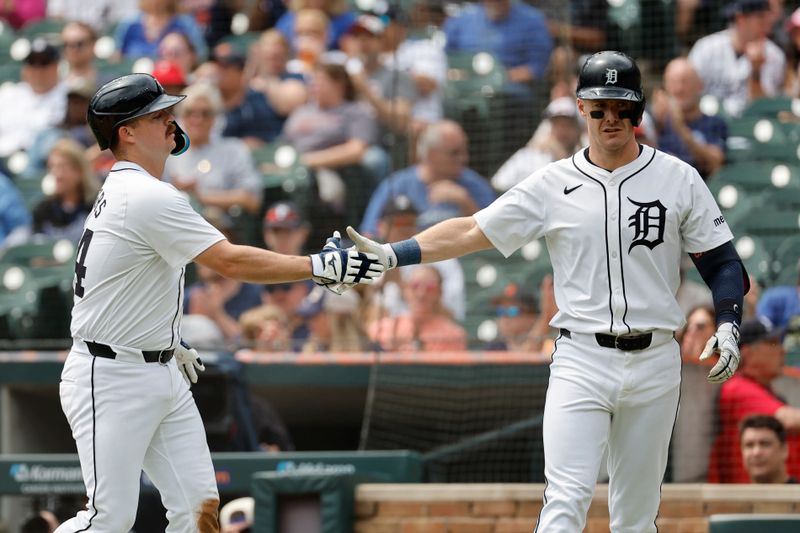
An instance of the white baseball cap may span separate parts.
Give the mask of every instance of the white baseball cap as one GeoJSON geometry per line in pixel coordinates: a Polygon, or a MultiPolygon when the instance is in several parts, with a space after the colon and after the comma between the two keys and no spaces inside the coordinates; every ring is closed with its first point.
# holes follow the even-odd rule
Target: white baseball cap
{"type": "Polygon", "coordinates": [[[579,116],[578,110],[575,99],[567,96],[563,96],[555,99],[550,102],[545,110],[544,114],[546,118],[563,117],[573,118],[577,120],[579,116]]]}

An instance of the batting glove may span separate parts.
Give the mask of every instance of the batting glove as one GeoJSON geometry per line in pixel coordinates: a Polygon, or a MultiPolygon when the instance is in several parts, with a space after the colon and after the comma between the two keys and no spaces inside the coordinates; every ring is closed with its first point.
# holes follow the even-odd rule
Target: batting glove
{"type": "MultiPolygon", "coordinates": [[[[315,283],[335,291],[337,285],[362,283],[371,284],[375,282],[383,272],[384,268],[379,262],[378,257],[374,254],[361,252],[354,248],[342,249],[340,242],[341,236],[337,230],[332,237],[328,239],[321,252],[310,256],[312,263],[312,278],[315,283]]],[[[343,292],[348,288],[338,287],[343,292]]]]}
{"type": "Polygon", "coordinates": [[[348,226],[346,230],[350,238],[355,244],[358,250],[373,254],[377,257],[379,263],[383,266],[385,270],[390,270],[396,267],[398,262],[396,254],[389,244],[381,244],[359,234],[353,227],[348,226]]]}
{"type": "Polygon", "coordinates": [[[189,386],[197,382],[198,378],[198,371],[205,371],[205,367],[196,350],[188,345],[185,341],[181,340],[179,345],[175,350],[175,357],[178,367],[189,386]]]}
{"type": "Polygon", "coordinates": [[[733,375],[739,364],[740,360],[740,353],[738,344],[740,336],[739,327],[730,321],[719,325],[717,331],[707,342],[704,349],[699,358],[700,360],[704,360],[715,354],[719,354],[719,359],[708,375],[708,381],[715,384],[722,383],[728,379],[733,375]]]}

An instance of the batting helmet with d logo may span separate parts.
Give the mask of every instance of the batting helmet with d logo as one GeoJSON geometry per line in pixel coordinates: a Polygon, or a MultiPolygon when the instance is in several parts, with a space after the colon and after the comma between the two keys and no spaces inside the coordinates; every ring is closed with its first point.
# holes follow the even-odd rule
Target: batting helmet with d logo
{"type": "Polygon", "coordinates": [[[636,102],[634,112],[619,115],[624,118],[629,118],[635,127],[639,124],[645,107],[645,98],[641,83],[641,73],[634,60],[626,54],[616,51],[604,51],[593,54],[586,60],[580,71],[577,90],[577,97],[584,100],[612,99],[636,102]]]}
{"type": "MultiPolygon", "coordinates": [[[[119,127],[139,117],[172,107],[186,97],[168,95],[158,81],[149,74],[138,73],[123,76],[106,83],[92,96],[87,114],[87,120],[101,149],[107,149],[113,145],[119,127]]],[[[178,156],[189,148],[189,138],[176,122],[175,139],[176,145],[171,153],[178,156]]]]}

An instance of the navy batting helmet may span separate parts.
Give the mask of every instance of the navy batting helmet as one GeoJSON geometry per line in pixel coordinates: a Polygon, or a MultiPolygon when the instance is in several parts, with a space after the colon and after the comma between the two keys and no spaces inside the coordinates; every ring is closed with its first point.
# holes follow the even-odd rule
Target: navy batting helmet
{"type": "Polygon", "coordinates": [[[641,83],[641,73],[634,60],[626,54],[616,51],[604,51],[593,54],[586,60],[580,71],[577,90],[577,97],[584,100],[612,99],[632,101],[636,103],[633,113],[620,114],[621,118],[629,118],[635,127],[639,124],[645,107],[645,98],[641,83]]]}
{"type": "MultiPolygon", "coordinates": [[[[168,95],[158,81],[149,74],[138,73],[119,77],[103,85],[91,99],[87,114],[87,120],[101,149],[107,149],[113,144],[119,127],[141,116],[172,107],[186,97],[168,95]]],[[[189,138],[176,122],[175,138],[176,146],[171,153],[177,156],[189,148],[189,138]]]]}

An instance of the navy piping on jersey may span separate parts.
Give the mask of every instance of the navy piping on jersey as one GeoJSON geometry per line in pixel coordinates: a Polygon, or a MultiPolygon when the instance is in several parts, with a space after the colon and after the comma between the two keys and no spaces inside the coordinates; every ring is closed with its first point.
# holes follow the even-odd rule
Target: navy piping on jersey
{"type": "Polygon", "coordinates": [[[144,172],[140,169],[128,167],[126,168],[119,168],[110,170],[109,173],[116,172],[124,171],[129,170],[139,172],[144,172]]]}
{"type": "Polygon", "coordinates": [[[608,218],[607,207],[607,193],[605,187],[602,182],[588,174],[578,167],[575,161],[575,155],[573,155],[572,160],[574,168],[588,178],[594,181],[600,185],[604,195],[604,209],[606,225],[606,230],[604,231],[606,247],[606,258],[608,282],[609,302],[610,322],[609,333],[613,333],[613,308],[611,295],[612,295],[610,264],[609,246],[607,226],[608,218]]]}
{"type": "Polygon", "coordinates": [[[94,377],[95,363],[97,358],[93,356],[91,366],[91,375],[90,379],[91,387],[92,409],[92,457],[94,481],[94,486],[91,500],[94,513],[89,519],[88,525],[84,528],[77,531],[76,533],[80,533],[89,530],[92,525],[92,521],[98,513],[96,496],[98,481],[96,462],[96,414],[95,405],[94,382],[94,377]]]}
{"type": "MultiPolygon", "coordinates": [[[[628,308],[628,304],[626,295],[625,280],[623,265],[623,259],[624,255],[622,251],[622,218],[621,215],[618,219],[618,226],[619,244],[620,250],[619,254],[620,258],[620,270],[622,282],[623,299],[625,304],[625,310],[623,314],[622,321],[627,328],[629,333],[631,333],[631,327],[627,324],[626,319],[628,308]]],[[[631,178],[635,176],[646,168],[654,159],[656,153],[655,149],[650,159],[643,167],[621,181],[620,182],[618,190],[618,203],[621,212],[622,201],[621,200],[623,184],[631,178]]]]}
{"type": "Polygon", "coordinates": [[[171,340],[169,346],[170,348],[174,346],[176,330],[175,323],[179,316],[182,309],[182,300],[183,302],[182,294],[183,280],[185,272],[185,267],[182,267],[178,285],[178,297],[176,309],[176,313],[173,319],[171,326],[171,340]]]}

